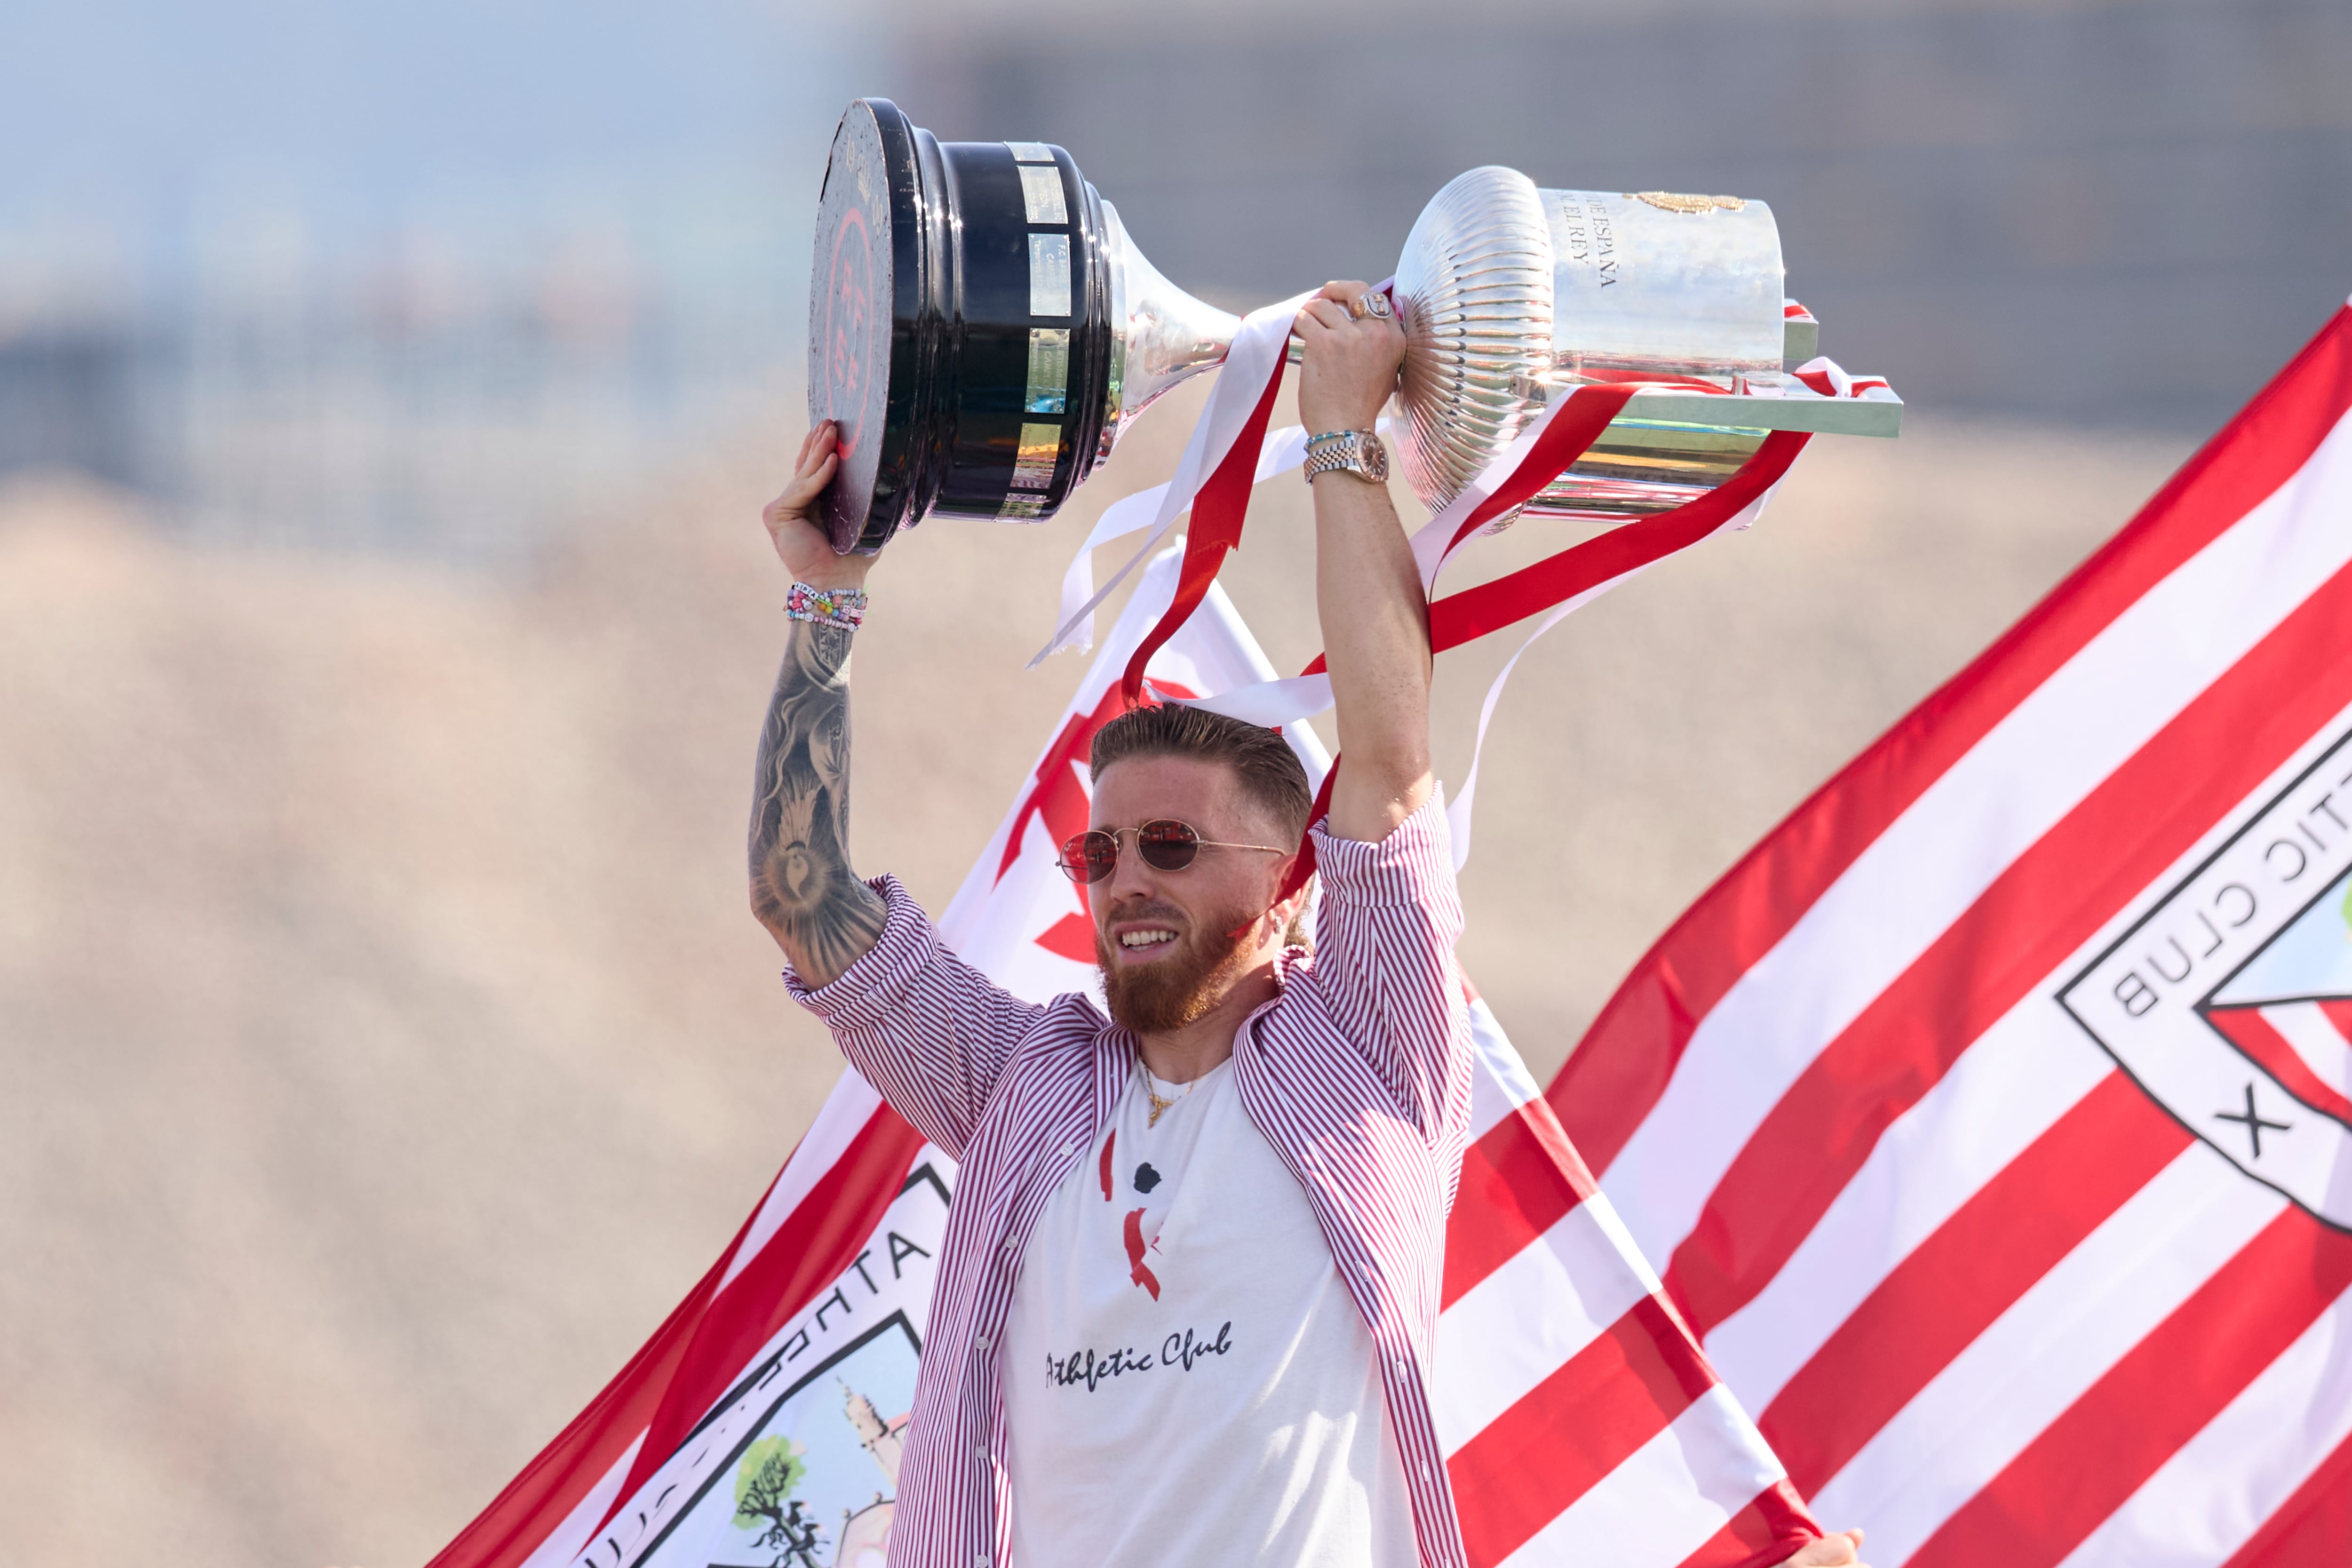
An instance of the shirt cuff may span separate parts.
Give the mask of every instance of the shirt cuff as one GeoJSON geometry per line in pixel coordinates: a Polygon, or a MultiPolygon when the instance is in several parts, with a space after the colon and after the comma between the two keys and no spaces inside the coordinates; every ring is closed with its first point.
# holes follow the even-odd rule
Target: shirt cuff
{"type": "Polygon", "coordinates": [[[866,882],[886,902],[886,923],[872,947],[830,983],[812,988],[788,964],[782,973],[787,988],[794,1000],[834,1027],[854,1027],[875,1021],[889,1009],[901,989],[932,962],[941,949],[936,931],[923,910],[895,877],[886,874],[866,882]]]}
{"type": "Polygon", "coordinates": [[[1359,905],[1423,903],[1433,890],[1454,882],[1454,868],[1442,785],[1435,785],[1426,802],[1379,840],[1369,842],[1330,836],[1319,821],[1309,828],[1323,896],[1359,905]]]}

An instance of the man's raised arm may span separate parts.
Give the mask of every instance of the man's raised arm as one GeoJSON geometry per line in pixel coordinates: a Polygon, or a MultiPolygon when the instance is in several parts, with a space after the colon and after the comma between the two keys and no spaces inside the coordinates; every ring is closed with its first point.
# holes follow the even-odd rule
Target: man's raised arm
{"type": "MultiPolygon", "coordinates": [[[[1327,831],[1342,838],[1377,842],[1422,805],[1433,792],[1429,733],[1431,661],[1424,596],[1404,532],[1384,486],[1345,473],[1330,473],[1314,482],[1318,602],[1342,759],[1328,810],[1327,831]]],[[[1367,311],[1368,284],[1334,281],[1302,310],[1295,326],[1306,345],[1298,397],[1301,418],[1310,437],[1350,431],[1370,433],[1395,384],[1405,337],[1394,315],[1367,311]]]]}
{"type": "MultiPolygon", "coordinates": [[[[812,988],[829,984],[872,948],[885,927],[885,902],[851,870],[847,851],[850,741],[848,676],[853,629],[824,618],[789,620],[788,645],[760,739],[749,838],[750,900],[754,913],[781,946],[802,982],[812,988]]],[[[812,429],[802,448],[792,482],[762,516],[777,551],[797,583],[822,590],[859,591],[874,558],[837,554],[813,519],[814,508],[837,467],[835,427],[828,421],[812,429]]]]}

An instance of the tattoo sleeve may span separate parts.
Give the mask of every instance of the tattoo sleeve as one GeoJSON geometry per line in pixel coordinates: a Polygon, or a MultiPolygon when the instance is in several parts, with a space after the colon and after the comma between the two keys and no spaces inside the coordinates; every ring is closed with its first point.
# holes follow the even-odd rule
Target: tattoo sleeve
{"type": "Polygon", "coordinates": [[[847,855],[849,752],[848,672],[852,632],[840,626],[795,620],[759,745],[749,838],[749,866],[752,910],[781,944],[800,979],[814,987],[833,981],[874,945],[885,924],[885,903],[852,870],[847,855]]]}

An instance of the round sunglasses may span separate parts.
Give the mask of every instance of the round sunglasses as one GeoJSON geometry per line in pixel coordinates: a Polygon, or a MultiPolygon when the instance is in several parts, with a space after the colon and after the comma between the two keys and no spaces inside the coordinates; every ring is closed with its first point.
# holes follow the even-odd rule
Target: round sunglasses
{"type": "Polygon", "coordinates": [[[1088,831],[1073,837],[1062,845],[1057,858],[1061,870],[1074,881],[1086,885],[1103,879],[1115,870],[1121,835],[1134,833],[1139,854],[1147,865],[1162,871],[1180,871],[1192,864],[1201,847],[1224,847],[1286,855],[1293,851],[1281,847],[1203,840],[1190,825],[1172,819],[1156,819],[1134,827],[1088,831]]]}

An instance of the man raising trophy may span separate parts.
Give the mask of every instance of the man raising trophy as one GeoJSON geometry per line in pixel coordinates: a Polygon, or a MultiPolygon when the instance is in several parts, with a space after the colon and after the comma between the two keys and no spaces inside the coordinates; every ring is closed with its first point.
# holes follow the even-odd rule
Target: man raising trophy
{"type": "MultiPolygon", "coordinates": [[[[874,561],[827,512],[842,432],[820,421],[764,522],[792,578],[788,649],[760,742],[748,854],[751,908],[785,952],[793,996],[825,1021],[847,1058],[920,1132],[961,1163],[902,1465],[890,1553],[895,1568],[1168,1568],[1236,1564],[1457,1568],[1465,1558],[1429,1401],[1444,1237],[1470,1118],[1471,1045],[1454,948],[1463,924],[1446,818],[1430,763],[1430,626],[1421,578],[1389,494],[1377,416],[1396,388],[1408,337],[1387,294],[1353,281],[1327,285],[1295,319],[1316,523],[1318,602],[1344,767],[1318,821],[1302,766],[1276,731],[1181,704],[1136,707],[1095,734],[1089,826],[1060,847],[1061,868],[1085,889],[1108,1012],[1077,994],[1040,1007],[1012,997],[951,952],[895,878],[859,879],[848,863],[850,653],[874,561]],[[1308,851],[1321,889],[1311,949],[1298,935],[1308,851]]],[[[1785,1561],[1811,1566],[1854,1563],[1859,1531],[1819,1539],[1785,1561]]]]}

